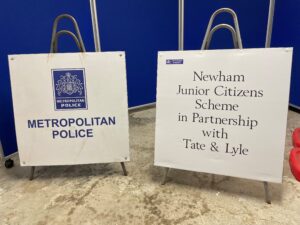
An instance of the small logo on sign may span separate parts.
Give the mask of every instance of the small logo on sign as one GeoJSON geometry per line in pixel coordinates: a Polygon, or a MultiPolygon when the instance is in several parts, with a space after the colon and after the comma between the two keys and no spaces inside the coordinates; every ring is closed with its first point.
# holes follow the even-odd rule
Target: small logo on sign
{"type": "Polygon", "coordinates": [[[55,110],[68,110],[83,109],[87,109],[86,83],[85,82],[85,73],[84,69],[69,69],[71,70],[64,69],[56,70],[52,70],[53,87],[54,91],[55,106],[55,110]]]}
{"type": "Polygon", "coordinates": [[[166,62],[167,66],[168,65],[183,64],[184,62],[184,60],[182,59],[167,59],[166,62]]]}

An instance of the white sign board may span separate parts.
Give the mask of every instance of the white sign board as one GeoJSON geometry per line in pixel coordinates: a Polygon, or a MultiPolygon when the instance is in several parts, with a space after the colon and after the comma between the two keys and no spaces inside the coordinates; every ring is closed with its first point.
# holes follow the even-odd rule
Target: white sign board
{"type": "Polygon", "coordinates": [[[183,52],[160,52],[158,58],[157,116],[156,120],[155,165],[159,166],[245,178],[271,182],[282,182],[282,177],[288,106],[292,56],[292,48],[285,49],[260,49],[189,51],[183,52]]]}
{"type": "Polygon", "coordinates": [[[113,53],[82,53],[60,54],[16,55],[9,56],[9,61],[17,140],[21,165],[28,166],[63,165],[121,162],[129,161],[129,137],[125,55],[122,51],[113,53]]]}

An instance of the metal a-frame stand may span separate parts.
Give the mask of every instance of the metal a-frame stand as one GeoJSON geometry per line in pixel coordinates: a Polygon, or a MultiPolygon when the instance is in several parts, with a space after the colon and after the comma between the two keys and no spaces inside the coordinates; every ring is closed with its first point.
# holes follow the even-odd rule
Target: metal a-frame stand
{"type": "MultiPolygon", "coordinates": [[[[179,23],[178,21],[179,26],[178,30],[179,30],[178,38],[179,42],[178,47],[179,50],[184,50],[184,12],[185,0],[178,0],[178,7],[179,11],[178,13],[179,23]]],[[[273,27],[274,14],[275,8],[275,0],[269,0],[269,7],[268,18],[267,31],[266,36],[265,47],[268,48],[271,46],[272,33],[273,27]]]]}
{"type": "MultiPolygon", "coordinates": [[[[72,37],[72,38],[76,44],[80,52],[86,52],[86,51],[82,37],[79,28],[78,24],[74,17],[70,15],[66,14],[62,14],[55,19],[53,26],[52,37],[51,42],[50,53],[57,53],[58,51],[58,40],[60,36],[65,35],[72,37]],[[70,31],[66,30],[61,30],[57,32],[57,29],[59,21],[63,19],[69,19],[72,23],[74,26],[76,34],[70,31]]],[[[32,166],[30,171],[30,175],[29,180],[33,180],[34,176],[35,168],[35,166],[32,166]]],[[[123,171],[124,176],[128,175],[124,162],[121,162],[121,166],[123,171]]],[[[100,38],[98,43],[95,42],[97,51],[100,52],[100,38]]],[[[99,36],[96,37],[99,38],[99,36]]],[[[94,17],[93,20],[95,19],[94,17]]]]}
{"type": "MultiPolygon", "coordinates": [[[[232,35],[233,42],[234,48],[242,49],[243,47],[239,26],[237,14],[232,9],[228,8],[221,8],[213,13],[210,19],[205,35],[202,45],[201,50],[205,50],[209,49],[212,38],[215,32],[221,29],[226,29],[230,31],[232,35]],[[234,27],[228,24],[221,24],[217,25],[212,28],[213,23],[216,17],[222,13],[229,13],[233,18],[234,23],[234,27]]],[[[179,51],[184,49],[183,43],[184,39],[184,0],[179,0],[179,51]]],[[[267,32],[266,47],[270,47],[272,30],[274,7],[275,0],[271,0],[270,5],[270,9],[268,27],[267,32]]],[[[268,182],[263,182],[264,186],[265,195],[265,199],[266,203],[271,204],[271,199],[270,195],[268,182]]],[[[165,173],[163,178],[162,185],[166,184],[170,168],[165,168],[165,173]]]]}
{"type": "Polygon", "coordinates": [[[91,17],[92,19],[93,35],[94,39],[95,51],[97,52],[101,52],[100,31],[99,33],[98,17],[97,10],[96,0],[90,0],[91,17]]]}
{"type": "MultiPolygon", "coordinates": [[[[95,51],[97,52],[101,52],[101,47],[100,34],[98,22],[98,16],[97,9],[96,0],[90,0],[91,17],[92,19],[93,35],[94,39],[95,51]]],[[[126,175],[127,177],[128,173],[124,162],[121,162],[122,169],[125,177],[126,175]]]]}

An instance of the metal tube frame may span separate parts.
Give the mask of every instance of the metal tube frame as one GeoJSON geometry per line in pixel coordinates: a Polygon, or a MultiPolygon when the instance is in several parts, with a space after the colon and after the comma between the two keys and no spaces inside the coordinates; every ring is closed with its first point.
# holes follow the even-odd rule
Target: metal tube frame
{"type": "Polygon", "coordinates": [[[93,34],[95,47],[95,51],[97,52],[101,52],[101,48],[100,35],[98,21],[97,9],[96,0],[90,0],[91,17],[92,19],[93,34]]]}
{"type": "Polygon", "coordinates": [[[67,34],[72,36],[72,38],[76,41],[76,45],[78,42],[81,43],[83,53],[84,52],[86,51],[83,42],[84,44],[78,24],[74,17],[68,14],[63,14],[58,16],[57,16],[54,22],[52,32],[51,44],[50,53],[53,53],[55,48],[57,45],[57,38],[62,34],[67,34]],[[72,32],[64,30],[59,34],[57,34],[58,23],[63,19],[69,19],[72,23],[75,29],[76,33],[76,35],[75,36],[72,32]],[[77,40],[73,38],[75,37],[73,36],[77,37],[77,40]]]}
{"type": "MultiPolygon", "coordinates": [[[[184,51],[184,16],[185,8],[184,1],[186,0],[178,0],[178,25],[178,50],[182,51],[183,49],[184,51]]],[[[267,30],[265,47],[267,48],[271,46],[272,31],[273,27],[273,22],[275,7],[275,0],[270,0],[269,9],[267,30]]],[[[150,107],[155,107],[155,103],[151,103],[149,104],[133,107],[135,109],[131,110],[133,108],[129,108],[129,111],[134,111],[147,109],[150,107]]]]}
{"type": "MultiPolygon", "coordinates": [[[[98,19],[97,7],[96,0],[90,0],[91,17],[92,19],[93,34],[95,49],[96,52],[101,52],[101,44],[100,35],[98,19]]],[[[124,162],[121,162],[121,166],[123,171],[124,176],[127,176],[128,174],[126,167],[124,162]]]]}
{"type": "MultiPolygon", "coordinates": [[[[239,26],[239,24],[236,13],[231,9],[229,8],[222,8],[217,10],[216,10],[212,15],[209,21],[209,22],[205,35],[203,43],[201,49],[204,50],[206,46],[205,45],[205,44],[208,39],[208,37],[212,30],[211,28],[215,19],[219,14],[224,13],[229,13],[233,18],[235,29],[236,32],[238,45],[242,47],[240,48],[243,48],[241,36],[239,26]]],[[[229,29],[230,31],[230,28],[229,29]]]]}
{"type": "Polygon", "coordinates": [[[35,166],[32,166],[30,169],[30,174],[29,179],[31,182],[34,178],[35,166]]]}
{"type": "MultiPolygon", "coordinates": [[[[269,6],[268,21],[266,38],[265,47],[270,47],[271,45],[272,34],[274,17],[275,7],[275,0],[270,0],[269,2],[269,6]]],[[[178,0],[179,10],[179,50],[184,50],[184,8],[184,0],[178,0]]]]}
{"type": "Polygon", "coordinates": [[[75,42],[77,46],[80,51],[81,52],[85,52],[85,48],[83,42],[80,42],[74,33],[71,32],[67,30],[62,30],[60,31],[55,34],[55,38],[54,45],[52,47],[51,53],[55,53],[58,52],[58,40],[60,36],[65,35],[69,35],[75,42]]]}
{"type": "MultiPolygon", "coordinates": [[[[184,8],[185,4],[185,0],[178,0],[178,49],[179,51],[183,51],[184,49],[184,12],[185,12],[184,8]]],[[[135,111],[145,110],[147,109],[156,107],[156,102],[154,102],[152,103],[146,104],[129,108],[129,112],[132,113],[137,112],[135,111]]]]}
{"type": "Polygon", "coordinates": [[[272,33],[273,29],[273,25],[275,9],[275,0],[270,0],[269,8],[268,21],[267,29],[266,40],[265,47],[267,48],[271,47],[272,33]]]}
{"type": "Polygon", "coordinates": [[[179,12],[178,13],[178,20],[179,18],[178,25],[179,23],[178,32],[178,38],[179,36],[178,41],[179,41],[178,45],[178,49],[182,51],[183,49],[184,51],[184,9],[185,3],[184,5],[184,0],[179,0],[178,3],[179,4],[178,7],[179,12]]]}
{"type": "Polygon", "coordinates": [[[234,48],[238,48],[239,44],[236,37],[237,37],[237,33],[234,28],[230,25],[226,24],[220,24],[216,26],[212,29],[211,30],[208,36],[207,41],[205,44],[204,49],[209,49],[211,43],[212,37],[217,30],[222,29],[226,29],[230,31],[231,32],[234,46],[234,48]]]}

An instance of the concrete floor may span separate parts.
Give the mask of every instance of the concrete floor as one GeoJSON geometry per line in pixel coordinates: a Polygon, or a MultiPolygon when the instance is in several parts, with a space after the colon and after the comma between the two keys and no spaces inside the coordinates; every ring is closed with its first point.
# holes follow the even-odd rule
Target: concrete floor
{"type": "Polygon", "coordinates": [[[129,176],[124,178],[119,164],[37,168],[36,177],[32,182],[28,180],[29,169],[19,167],[19,159],[15,158],[16,166],[12,169],[8,170],[4,168],[2,162],[0,168],[0,224],[26,225],[61,224],[121,224],[144,224],[148,225],[159,224],[171,225],[176,224],[205,224],[209,225],[218,224],[234,225],[249,224],[266,224],[275,225],[279,224],[300,225],[300,184],[291,175],[288,164],[288,154],[291,147],[291,132],[296,127],[300,127],[300,114],[289,112],[286,150],[284,166],[284,180],[282,185],[271,184],[272,198],[272,206],[264,203],[264,191],[262,183],[248,180],[219,176],[215,176],[215,182],[212,182],[212,176],[208,174],[171,170],[169,182],[164,186],[160,185],[164,170],[153,166],[155,113],[155,109],[145,111],[131,114],[130,119],[131,151],[131,162],[127,164],[129,176]]]}

